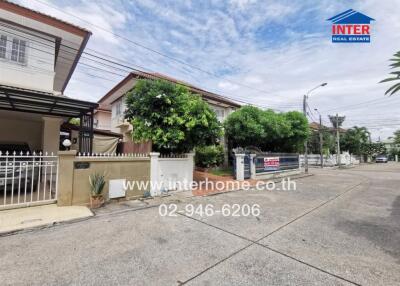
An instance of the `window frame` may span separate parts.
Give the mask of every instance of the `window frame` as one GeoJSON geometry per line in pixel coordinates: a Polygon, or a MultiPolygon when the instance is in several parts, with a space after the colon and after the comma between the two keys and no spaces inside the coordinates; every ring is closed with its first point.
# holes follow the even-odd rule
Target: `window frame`
{"type": "MultiPolygon", "coordinates": [[[[5,52],[5,57],[0,57],[0,61],[1,61],[21,66],[26,66],[28,65],[28,61],[29,41],[20,37],[11,35],[6,32],[2,33],[0,33],[0,37],[5,37],[6,39],[5,52]],[[18,42],[16,54],[15,56],[15,48],[14,46],[16,40],[18,42]],[[24,48],[22,51],[21,47],[21,43],[24,43],[24,48]],[[21,61],[21,55],[23,55],[23,61],[21,61]]],[[[0,47],[3,48],[5,47],[0,47]]]]}
{"type": "Polygon", "coordinates": [[[12,39],[11,46],[10,61],[18,64],[25,65],[27,61],[26,54],[27,41],[21,39],[17,37],[13,37],[12,39]],[[21,54],[23,54],[23,61],[21,61],[21,54]],[[23,51],[22,51],[21,47],[23,46],[24,47],[23,51]]]}
{"type": "Polygon", "coordinates": [[[0,55],[1,55],[2,54],[1,49],[4,49],[4,57],[0,57],[0,59],[6,60],[7,58],[7,46],[8,36],[4,34],[0,34],[0,55]],[[5,44],[3,47],[2,43],[4,39],[3,40],[3,36],[5,39],[5,44]]]}

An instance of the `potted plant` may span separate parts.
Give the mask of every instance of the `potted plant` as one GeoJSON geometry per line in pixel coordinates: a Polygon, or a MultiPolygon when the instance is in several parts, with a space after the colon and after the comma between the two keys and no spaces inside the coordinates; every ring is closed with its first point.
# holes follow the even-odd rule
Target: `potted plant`
{"type": "Polygon", "coordinates": [[[89,176],[89,182],[91,187],[90,202],[91,208],[97,208],[101,207],[104,203],[104,198],[102,194],[103,189],[105,184],[105,178],[104,174],[100,174],[96,173],[89,176]]]}

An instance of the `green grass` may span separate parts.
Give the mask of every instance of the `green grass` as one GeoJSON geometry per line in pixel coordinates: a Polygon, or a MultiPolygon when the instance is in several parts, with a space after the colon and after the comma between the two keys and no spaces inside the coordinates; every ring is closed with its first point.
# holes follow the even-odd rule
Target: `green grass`
{"type": "Polygon", "coordinates": [[[220,168],[210,169],[209,172],[214,175],[221,176],[229,176],[233,175],[233,168],[231,167],[222,167],[220,168]]]}

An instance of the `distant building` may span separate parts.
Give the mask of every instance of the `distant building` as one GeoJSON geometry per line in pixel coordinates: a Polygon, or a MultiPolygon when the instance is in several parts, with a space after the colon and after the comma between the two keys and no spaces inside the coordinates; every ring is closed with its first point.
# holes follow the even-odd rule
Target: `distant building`
{"type": "Polygon", "coordinates": [[[394,149],[400,149],[400,144],[396,144],[393,138],[389,138],[386,140],[380,142],[383,143],[387,151],[387,153],[389,153],[394,149]]]}

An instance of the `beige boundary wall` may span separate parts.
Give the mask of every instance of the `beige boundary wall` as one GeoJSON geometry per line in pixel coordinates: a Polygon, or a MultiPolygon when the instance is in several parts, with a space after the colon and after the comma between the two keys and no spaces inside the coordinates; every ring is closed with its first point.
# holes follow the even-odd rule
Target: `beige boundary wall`
{"type": "MultiPolygon", "coordinates": [[[[90,194],[89,175],[96,173],[105,174],[106,184],[103,191],[104,196],[107,201],[108,193],[109,186],[108,181],[111,179],[125,179],[128,181],[150,181],[150,158],[146,156],[106,156],[102,157],[92,156],[76,156],[76,151],[59,151],[59,158],[58,196],[57,201],[58,206],[81,205],[87,205],[90,201],[90,194]],[[83,168],[77,167],[77,163],[82,166],[83,168]]],[[[132,199],[142,197],[145,191],[139,191],[135,185],[135,188],[126,191],[126,199],[132,199]]]]}

